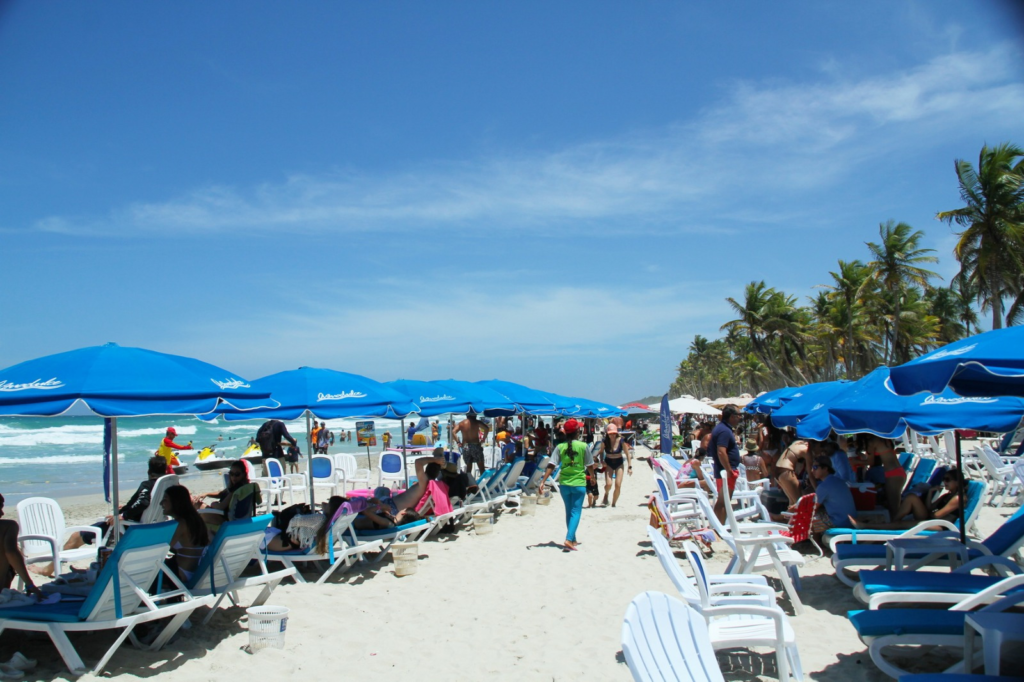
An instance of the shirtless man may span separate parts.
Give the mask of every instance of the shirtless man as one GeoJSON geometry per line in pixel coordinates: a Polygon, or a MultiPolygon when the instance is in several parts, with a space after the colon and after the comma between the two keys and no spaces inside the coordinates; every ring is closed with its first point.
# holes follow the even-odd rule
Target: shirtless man
{"type": "Polygon", "coordinates": [[[484,455],[481,443],[488,431],[487,426],[478,420],[476,413],[471,411],[467,414],[467,418],[461,421],[455,428],[453,438],[460,447],[463,459],[466,466],[466,473],[472,478],[472,467],[474,462],[479,465],[480,474],[484,473],[484,455]]]}

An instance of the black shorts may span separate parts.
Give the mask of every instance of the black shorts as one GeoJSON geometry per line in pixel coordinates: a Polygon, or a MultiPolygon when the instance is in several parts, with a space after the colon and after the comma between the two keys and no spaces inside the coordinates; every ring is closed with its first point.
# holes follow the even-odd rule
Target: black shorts
{"type": "Polygon", "coordinates": [[[605,465],[608,469],[612,471],[616,471],[623,468],[624,464],[624,457],[612,457],[606,456],[604,460],[605,465]]]}
{"type": "Polygon", "coordinates": [[[595,496],[599,495],[599,488],[595,478],[587,478],[586,487],[586,493],[595,496]]]}

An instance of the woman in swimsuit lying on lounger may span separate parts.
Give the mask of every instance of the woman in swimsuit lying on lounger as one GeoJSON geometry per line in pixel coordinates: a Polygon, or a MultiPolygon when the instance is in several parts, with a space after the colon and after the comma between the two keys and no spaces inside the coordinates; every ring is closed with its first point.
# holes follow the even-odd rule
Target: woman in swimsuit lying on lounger
{"type": "Polygon", "coordinates": [[[959,488],[964,485],[963,475],[956,471],[947,471],[944,477],[942,486],[936,486],[930,489],[922,496],[911,493],[904,498],[892,523],[872,524],[859,524],[852,516],[850,520],[853,528],[892,529],[907,529],[915,526],[922,521],[937,520],[956,521],[959,505],[959,488]],[[930,503],[926,501],[941,489],[946,491],[930,503]]]}
{"type": "Polygon", "coordinates": [[[442,448],[436,448],[433,456],[420,458],[415,461],[416,481],[408,490],[392,496],[390,489],[383,487],[376,488],[373,495],[378,501],[378,510],[367,509],[362,511],[352,526],[358,530],[386,529],[414,522],[424,518],[413,510],[426,493],[429,478],[426,471],[427,464],[435,463],[442,467],[445,463],[442,448]]]}

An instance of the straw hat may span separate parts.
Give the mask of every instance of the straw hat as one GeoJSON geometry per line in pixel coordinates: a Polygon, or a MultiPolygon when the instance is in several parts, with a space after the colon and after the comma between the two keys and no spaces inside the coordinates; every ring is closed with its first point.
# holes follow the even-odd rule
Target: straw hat
{"type": "Polygon", "coordinates": [[[744,449],[749,452],[755,452],[759,450],[756,440],[752,438],[747,438],[745,441],[744,449]]]}

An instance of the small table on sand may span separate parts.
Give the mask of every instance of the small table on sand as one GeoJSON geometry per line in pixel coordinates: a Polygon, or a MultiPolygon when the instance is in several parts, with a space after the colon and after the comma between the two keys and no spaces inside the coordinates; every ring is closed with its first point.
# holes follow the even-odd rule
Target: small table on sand
{"type": "Polygon", "coordinates": [[[975,632],[981,636],[983,644],[985,675],[999,675],[1002,643],[1024,641],[1024,614],[999,612],[991,613],[979,612],[968,614],[965,618],[964,664],[967,673],[973,668],[971,661],[974,655],[975,641],[975,632]]]}
{"type": "Polygon", "coordinates": [[[956,540],[946,537],[914,537],[910,538],[898,538],[887,541],[887,570],[906,570],[906,555],[926,554],[923,561],[927,562],[944,555],[948,557],[951,569],[966,563],[968,556],[968,548],[956,540]]]}

